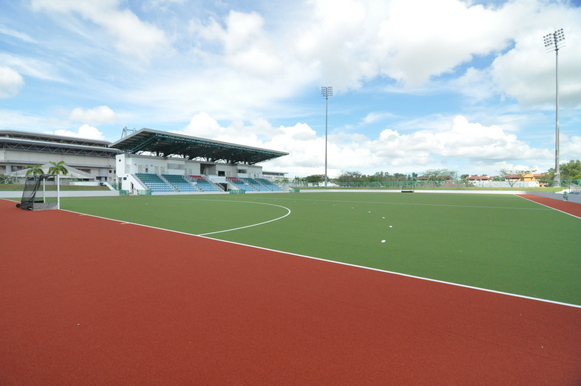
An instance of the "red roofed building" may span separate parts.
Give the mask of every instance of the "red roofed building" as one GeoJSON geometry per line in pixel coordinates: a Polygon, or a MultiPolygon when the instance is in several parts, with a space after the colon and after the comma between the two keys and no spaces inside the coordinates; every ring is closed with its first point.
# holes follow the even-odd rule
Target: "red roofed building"
{"type": "Polygon", "coordinates": [[[479,182],[488,181],[492,181],[493,178],[489,176],[471,176],[466,178],[466,180],[470,182],[479,182]]]}

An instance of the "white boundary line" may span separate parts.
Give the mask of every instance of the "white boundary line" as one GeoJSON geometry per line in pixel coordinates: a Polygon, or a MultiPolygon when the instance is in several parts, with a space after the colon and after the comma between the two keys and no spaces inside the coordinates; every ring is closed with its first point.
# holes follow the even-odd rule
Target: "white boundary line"
{"type": "Polygon", "coordinates": [[[325,263],[334,264],[372,271],[386,273],[399,276],[443,284],[464,288],[491,293],[513,297],[535,301],[564,306],[581,309],[581,305],[567,303],[521,295],[483,288],[466,285],[457,283],[449,282],[407,274],[375,268],[362,266],[304,255],[282,251],[225,240],[218,239],[201,235],[198,235],[146,225],[105,218],[103,217],[66,210],[60,210],[79,215],[103,219],[119,223],[121,225],[133,225],[162,231],[169,232],[216,241],[257,249],[273,252],[281,254],[319,261],[325,263]]]}
{"type": "MultiPolygon", "coordinates": [[[[556,211],[563,213],[578,219],[581,219],[581,217],[572,214],[553,207],[549,206],[522,196],[520,195],[516,195],[521,198],[537,204],[556,211]]],[[[539,196],[537,197],[541,197],[545,198],[547,197],[539,196]]]]}

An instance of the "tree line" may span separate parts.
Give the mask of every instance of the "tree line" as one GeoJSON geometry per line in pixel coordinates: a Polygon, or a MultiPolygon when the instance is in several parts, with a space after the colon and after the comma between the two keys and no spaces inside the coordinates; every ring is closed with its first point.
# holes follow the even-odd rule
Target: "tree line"
{"type": "MultiPolygon", "coordinates": [[[[397,173],[392,174],[382,171],[372,174],[366,174],[356,171],[344,171],[337,177],[328,179],[330,182],[343,184],[348,183],[369,183],[385,181],[410,181],[423,180],[434,181],[457,180],[464,180],[473,175],[467,174],[463,174],[459,176],[457,172],[446,169],[430,169],[419,173],[409,173],[411,174],[397,173]]],[[[561,180],[581,180],[581,160],[573,160],[559,165],[560,169],[561,180]]],[[[522,169],[501,169],[496,176],[491,176],[493,181],[505,181],[508,175],[520,175],[538,172],[535,168],[530,167],[522,169]]],[[[319,184],[324,182],[325,177],[322,173],[305,177],[295,177],[294,182],[310,183],[319,184]]],[[[538,179],[542,182],[547,183],[551,183],[554,179],[555,172],[554,168],[550,168],[547,172],[541,173],[538,179]]]]}

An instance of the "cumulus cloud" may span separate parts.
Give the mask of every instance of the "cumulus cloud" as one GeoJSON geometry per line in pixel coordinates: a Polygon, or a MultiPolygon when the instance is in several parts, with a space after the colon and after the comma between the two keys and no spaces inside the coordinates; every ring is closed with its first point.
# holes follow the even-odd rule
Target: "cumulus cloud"
{"type": "Polygon", "coordinates": [[[487,126],[477,123],[472,123],[462,116],[456,116],[448,129],[436,131],[420,130],[410,134],[402,135],[395,131],[388,129],[382,132],[379,139],[372,146],[387,159],[408,152],[413,156],[416,154],[427,163],[434,156],[445,158],[453,157],[467,159],[471,161],[513,159],[532,159],[536,157],[549,157],[548,152],[532,148],[523,141],[518,140],[516,135],[507,133],[497,125],[487,126]]]}
{"type": "Polygon", "coordinates": [[[71,137],[91,139],[101,140],[105,139],[102,133],[96,128],[87,124],[85,124],[78,128],[77,132],[61,129],[57,130],[53,132],[47,132],[48,134],[52,134],[71,137]]]}
{"type": "Polygon", "coordinates": [[[146,22],[141,21],[134,13],[127,9],[119,9],[119,0],[103,0],[99,1],[87,0],[32,0],[32,10],[54,12],[65,14],[78,14],[84,19],[89,20],[104,29],[113,39],[113,45],[118,52],[128,55],[147,63],[156,52],[169,44],[164,31],[146,22]]]}
{"type": "Polygon", "coordinates": [[[70,113],[69,118],[70,120],[80,122],[86,122],[95,124],[99,124],[106,123],[111,124],[115,123],[115,112],[107,106],[99,106],[92,109],[86,109],[76,108],[70,113]]]}
{"type": "Polygon", "coordinates": [[[561,133],[560,140],[560,156],[561,160],[574,160],[581,159],[581,136],[569,136],[561,133]]]}
{"type": "MultiPolygon", "coordinates": [[[[272,6],[269,2],[249,3],[240,8],[238,3],[220,1],[187,10],[182,0],[148,0],[137,5],[119,0],[31,0],[32,9],[51,15],[60,22],[55,31],[68,27],[84,39],[94,39],[94,43],[81,46],[73,39],[64,39],[60,46],[81,47],[82,52],[50,58],[51,67],[22,55],[0,54],[0,63],[26,76],[52,81],[58,72],[67,85],[82,84],[77,95],[87,96],[86,89],[96,90],[95,101],[119,100],[107,102],[148,126],[180,127],[185,134],[287,151],[292,155],[272,161],[272,165],[320,173],[324,162],[322,129],[311,122],[320,122],[318,87],[332,84],[344,111],[334,112],[333,122],[343,120],[342,129],[333,128],[329,137],[329,164],[333,171],[360,169],[418,171],[418,167],[435,168],[460,162],[482,168],[504,162],[541,165],[552,153],[537,146],[553,147],[543,126],[550,127],[549,111],[554,108],[554,53],[545,53],[541,36],[563,26],[568,43],[560,52],[561,103],[564,109],[581,108],[581,52],[571,43],[581,39],[581,9],[566,1],[525,0],[495,1],[439,0],[305,0],[272,6]],[[118,65],[118,51],[145,62],[173,43],[171,60],[160,60],[137,72],[118,65]],[[288,126],[273,127],[270,122],[284,122],[288,126]],[[106,46],[114,45],[116,52],[109,52],[106,46]]],[[[74,101],[61,108],[70,119],[57,128],[68,128],[71,121],[93,125],[116,122],[115,113],[108,106],[72,110],[74,101]]],[[[50,57],[53,46],[43,43],[43,58],[50,57]]],[[[566,129],[573,126],[572,113],[562,118],[566,129]]],[[[568,152],[577,155],[575,137],[571,137],[568,152]]],[[[28,37],[11,32],[11,36],[24,40],[28,37]]]]}
{"type": "Polygon", "coordinates": [[[0,98],[5,98],[13,96],[17,94],[24,83],[23,77],[19,73],[8,67],[0,65],[0,98]]]}
{"type": "MultiPolygon", "coordinates": [[[[281,25],[280,30],[266,24],[263,16],[255,12],[248,13],[232,11],[222,20],[212,18],[206,21],[192,20],[189,30],[198,41],[196,52],[204,57],[210,56],[227,67],[254,76],[280,79],[281,75],[291,76],[287,81],[305,85],[317,78],[321,84],[333,84],[338,91],[360,88],[366,81],[380,77],[392,78],[407,88],[419,88],[441,75],[454,73],[461,65],[490,54],[499,56],[489,70],[473,68],[467,70],[458,81],[453,79],[450,87],[476,99],[487,98],[497,92],[527,102],[547,99],[547,93],[538,84],[551,83],[551,61],[542,47],[542,35],[551,31],[551,26],[557,22],[565,26],[569,40],[581,39],[581,28],[576,21],[581,18],[581,8],[569,8],[565,5],[551,6],[540,0],[514,0],[494,7],[458,0],[393,0],[388,2],[381,0],[311,0],[306,2],[303,20],[281,25]],[[292,77],[297,72],[303,77],[292,77]]],[[[571,50],[568,58],[563,57],[562,74],[568,74],[570,81],[563,86],[563,95],[568,95],[576,101],[581,99],[581,73],[577,70],[581,57],[581,50],[571,50]]]]}
{"type": "Polygon", "coordinates": [[[564,28],[566,38],[565,45],[559,52],[559,68],[562,85],[561,94],[563,103],[571,107],[581,105],[581,74],[578,70],[581,59],[581,51],[566,43],[579,41],[581,37],[581,27],[578,22],[581,17],[581,8],[566,7],[565,4],[549,4],[539,1],[521,1],[508,2],[503,9],[503,13],[516,24],[513,35],[514,47],[506,52],[497,56],[490,69],[491,73],[499,91],[517,100],[525,105],[535,105],[551,102],[554,98],[555,64],[555,52],[547,52],[543,45],[543,36],[555,31],[555,26],[560,26],[564,28]]]}
{"type": "Polygon", "coordinates": [[[190,25],[190,31],[203,40],[214,43],[218,43],[222,49],[224,64],[232,68],[252,76],[269,78],[280,74],[284,68],[282,55],[284,51],[272,41],[264,27],[264,18],[256,12],[246,13],[230,11],[224,22],[223,28],[217,20],[211,19],[206,25],[200,21],[193,20],[190,25]]]}
{"type": "Polygon", "coordinates": [[[379,60],[382,73],[413,86],[418,86],[428,81],[430,77],[448,72],[461,63],[470,61],[474,55],[484,55],[504,48],[508,43],[510,25],[503,25],[497,11],[455,0],[435,1],[415,1],[397,0],[391,3],[388,17],[380,23],[379,37],[374,48],[374,54],[379,60]]]}
{"type": "Polygon", "coordinates": [[[209,138],[220,141],[238,143],[250,146],[261,146],[267,141],[276,135],[280,131],[271,127],[270,123],[263,119],[258,119],[250,122],[250,126],[239,120],[233,120],[228,126],[223,127],[213,118],[209,114],[202,112],[194,116],[183,130],[177,132],[189,135],[205,138],[209,138]]]}
{"type": "MultiPolygon", "coordinates": [[[[472,104],[502,95],[527,105],[550,102],[554,88],[554,56],[545,53],[541,36],[552,29],[547,26],[562,16],[568,38],[575,41],[580,9],[568,7],[564,3],[551,6],[540,0],[515,0],[492,7],[459,0],[389,0],[308,0],[288,12],[290,16],[276,23],[272,22],[273,14],[231,10],[223,15],[212,13],[212,17],[191,19],[185,31],[189,42],[186,69],[144,79],[142,86],[130,91],[132,101],[149,104],[183,120],[200,110],[229,119],[251,119],[278,107],[277,102],[299,97],[308,90],[323,85],[333,85],[339,96],[348,90],[357,90],[372,82],[386,79],[390,87],[384,89],[388,93],[446,92],[462,94],[472,104]]],[[[581,53],[567,47],[562,52],[562,83],[561,92],[563,106],[577,106],[581,101],[581,72],[576,70],[581,62],[581,53]]],[[[376,123],[379,116],[370,113],[360,124],[376,123]]]]}
{"type": "MultiPolygon", "coordinates": [[[[420,171],[421,168],[432,168],[434,164],[443,167],[450,160],[467,165],[473,165],[474,170],[479,170],[485,165],[489,166],[508,161],[533,164],[543,160],[550,164],[552,154],[548,150],[532,148],[514,134],[508,133],[500,127],[495,125],[487,126],[473,122],[462,116],[447,119],[447,125],[434,129],[422,129],[409,134],[402,134],[392,129],[384,129],[378,138],[370,138],[361,134],[337,133],[329,136],[328,149],[329,176],[336,175],[345,170],[405,172],[420,171]]],[[[195,116],[181,133],[235,143],[287,152],[290,155],[267,162],[265,168],[285,170],[294,175],[319,174],[324,173],[324,137],[319,135],[307,124],[301,123],[291,126],[272,127],[267,121],[261,120],[245,124],[237,120],[227,126],[223,126],[204,112],[195,116]]],[[[571,149],[581,145],[581,141],[577,136],[575,141],[571,141],[571,149]]],[[[496,170],[485,171],[492,173],[496,170]]]]}

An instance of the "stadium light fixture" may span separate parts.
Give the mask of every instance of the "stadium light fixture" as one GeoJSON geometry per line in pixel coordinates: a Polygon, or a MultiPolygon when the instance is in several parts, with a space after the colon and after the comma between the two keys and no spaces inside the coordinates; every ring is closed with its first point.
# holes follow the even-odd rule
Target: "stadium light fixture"
{"type": "Polygon", "coordinates": [[[325,186],[326,188],[328,183],[327,164],[327,153],[328,131],[328,99],[333,96],[333,87],[331,86],[324,86],[326,87],[321,87],[321,92],[323,97],[325,97],[326,103],[326,110],[325,133],[325,186]]]}
{"type": "Polygon", "coordinates": [[[555,150],[555,167],[554,186],[561,186],[559,159],[560,145],[559,107],[559,89],[558,66],[558,55],[559,49],[563,47],[565,38],[563,29],[562,28],[544,36],[544,45],[548,52],[555,51],[556,55],[556,106],[555,150]]]}

